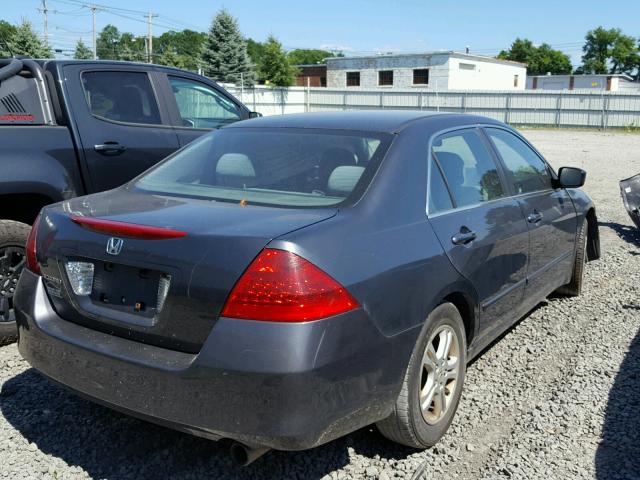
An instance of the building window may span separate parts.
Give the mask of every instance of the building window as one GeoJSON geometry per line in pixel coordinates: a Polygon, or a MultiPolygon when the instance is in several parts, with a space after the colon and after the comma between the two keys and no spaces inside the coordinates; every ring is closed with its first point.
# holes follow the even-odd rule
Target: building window
{"type": "Polygon", "coordinates": [[[413,72],[413,84],[416,85],[425,85],[429,83],[429,69],[414,69],[413,72]]]}
{"type": "Polygon", "coordinates": [[[346,75],[346,85],[349,87],[355,87],[360,86],[360,72],[347,72],[346,75]]]}
{"type": "Polygon", "coordinates": [[[519,77],[518,75],[514,75],[514,87],[517,88],[519,83],[519,77]]]}
{"type": "Polygon", "coordinates": [[[459,69],[462,70],[474,70],[476,69],[476,65],[474,64],[464,63],[460,63],[459,65],[459,69]]]}
{"type": "Polygon", "coordinates": [[[379,82],[378,81],[379,86],[389,86],[393,85],[393,73],[392,69],[387,71],[380,71],[378,72],[379,82]]]}

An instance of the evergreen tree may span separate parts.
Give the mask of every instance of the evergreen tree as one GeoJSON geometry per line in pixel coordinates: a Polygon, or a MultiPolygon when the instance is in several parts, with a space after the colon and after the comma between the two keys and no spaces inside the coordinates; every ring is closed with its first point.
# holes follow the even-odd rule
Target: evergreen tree
{"type": "Polygon", "coordinates": [[[74,59],[84,60],[89,59],[93,59],[93,53],[91,49],[85,45],[81,38],[77,43],[75,49],[74,55],[74,59]]]}
{"type": "Polygon", "coordinates": [[[27,19],[23,19],[20,25],[17,26],[13,35],[7,42],[7,48],[15,55],[26,55],[35,58],[40,58],[45,59],[54,57],[52,50],[41,41],[33,30],[31,23],[27,19]]]}
{"type": "Polygon", "coordinates": [[[239,84],[242,80],[245,84],[252,85],[255,81],[254,67],[248,56],[246,42],[241,33],[236,19],[223,9],[218,13],[213,22],[201,54],[201,62],[204,74],[218,81],[239,84]]]}
{"type": "Polygon", "coordinates": [[[297,71],[295,67],[291,66],[281,45],[276,38],[270,35],[264,45],[264,50],[259,68],[259,76],[264,79],[265,83],[276,86],[289,86],[294,84],[297,71]]]}
{"type": "Polygon", "coordinates": [[[182,69],[189,69],[191,59],[183,55],[178,54],[175,49],[169,47],[165,47],[164,51],[159,55],[161,56],[155,58],[154,62],[158,64],[163,65],[174,67],[182,69]]]}
{"type": "Polygon", "coordinates": [[[13,25],[6,21],[0,19],[0,57],[8,57],[12,56],[10,51],[9,46],[10,39],[15,35],[16,29],[13,25]]]}

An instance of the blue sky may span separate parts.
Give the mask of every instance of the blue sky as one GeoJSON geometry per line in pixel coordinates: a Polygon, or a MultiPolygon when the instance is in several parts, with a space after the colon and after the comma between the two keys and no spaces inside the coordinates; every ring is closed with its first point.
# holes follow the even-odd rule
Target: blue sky
{"type": "MultiPolygon", "coordinates": [[[[207,29],[215,12],[223,6],[237,17],[244,35],[261,41],[272,32],[287,48],[337,48],[348,54],[370,54],[378,52],[406,52],[448,50],[463,51],[468,44],[472,53],[494,55],[507,46],[518,36],[530,38],[536,43],[547,42],[571,55],[574,65],[580,62],[581,48],[586,31],[597,26],[618,27],[628,34],[640,37],[640,0],[631,0],[603,2],[568,0],[505,1],[491,0],[476,1],[364,0],[277,1],[239,0],[215,1],[183,0],[95,0],[101,4],[123,9],[143,11],[151,10],[161,15],[155,19],[154,35],[172,28],[207,29]]],[[[82,0],[47,0],[49,9],[53,11],[49,16],[49,30],[54,48],[71,49],[80,36],[89,45],[91,40],[91,16],[87,9],[75,3],[82,0]]],[[[0,18],[14,23],[25,17],[31,20],[38,32],[42,32],[41,0],[0,0],[0,18]]],[[[141,13],[120,10],[118,15],[105,11],[97,13],[97,30],[112,22],[122,31],[130,31],[138,35],[145,35],[147,26],[141,13]]]]}

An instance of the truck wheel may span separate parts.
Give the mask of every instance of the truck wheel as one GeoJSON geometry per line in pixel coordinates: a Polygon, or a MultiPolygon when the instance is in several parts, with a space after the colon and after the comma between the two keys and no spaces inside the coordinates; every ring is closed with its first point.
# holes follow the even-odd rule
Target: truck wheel
{"type": "Polygon", "coordinates": [[[389,417],[377,423],[378,430],[388,439],[411,447],[423,449],[435,445],[445,433],[451,423],[458,406],[466,371],[466,339],[463,321],[457,308],[452,303],[443,303],[433,310],[427,319],[425,327],[420,335],[410,360],[402,387],[393,412],[389,417]]]}
{"type": "Polygon", "coordinates": [[[583,224],[577,238],[576,247],[576,253],[573,268],[571,282],[562,286],[556,290],[557,294],[565,296],[580,296],[583,284],[584,272],[587,259],[587,231],[588,221],[584,220],[583,224]]]}
{"type": "Polygon", "coordinates": [[[26,261],[25,252],[25,246],[30,230],[30,226],[19,222],[7,220],[0,220],[0,346],[11,343],[17,339],[17,331],[13,306],[13,297],[16,285],[26,261]]]}

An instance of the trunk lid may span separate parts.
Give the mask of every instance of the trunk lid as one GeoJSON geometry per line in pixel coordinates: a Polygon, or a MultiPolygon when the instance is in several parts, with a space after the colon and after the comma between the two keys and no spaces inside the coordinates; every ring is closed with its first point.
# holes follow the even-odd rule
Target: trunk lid
{"type": "Polygon", "coordinates": [[[274,238],[335,216],[336,209],[297,209],[264,207],[136,193],[122,188],[112,191],[71,200],[48,208],[44,212],[38,229],[37,248],[45,286],[54,307],[61,317],[100,331],[146,343],[192,353],[198,352],[209,333],[235,283],[254,258],[274,238]],[[73,216],[185,231],[185,237],[157,240],[148,240],[92,231],[72,221],[73,216]],[[75,261],[94,263],[94,279],[91,294],[87,296],[76,295],[73,291],[66,268],[67,262],[75,261]],[[107,253],[107,245],[111,237],[121,238],[123,242],[119,254],[107,253]]]}

